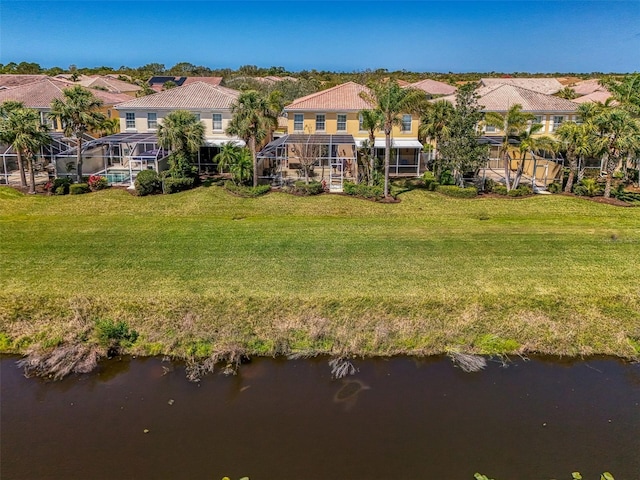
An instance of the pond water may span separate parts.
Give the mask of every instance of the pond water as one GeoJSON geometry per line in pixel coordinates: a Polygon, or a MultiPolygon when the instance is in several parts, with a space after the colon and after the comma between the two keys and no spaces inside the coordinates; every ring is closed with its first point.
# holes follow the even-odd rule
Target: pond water
{"type": "Polygon", "coordinates": [[[220,479],[227,474],[234,480],[247,474],[252,480],[321,479],[405,479],[472,480],[476,470],[498,480],[568,479],[576,469],[594,480],[607,469],[619,480],[640,479],[640,365],[599,358],[577,361],[513,359],[506,368],[492,361],[482,373],[464,373],[445,358],[420,359],[406,358],[355,360],[357,375],[341,380],[331,380],[327,359],[299,360],[258,359],[241,367],[236,377],[213,373],[198,383],[187,382],[183,366],[156,358],[140,359],[121,358],[104,361],[96,373],[70,377],[58,382],[25,378],[15,364],[17,357],[4,357],[0,360],[1,410],[0,478],[5,479],[220,479]]]}

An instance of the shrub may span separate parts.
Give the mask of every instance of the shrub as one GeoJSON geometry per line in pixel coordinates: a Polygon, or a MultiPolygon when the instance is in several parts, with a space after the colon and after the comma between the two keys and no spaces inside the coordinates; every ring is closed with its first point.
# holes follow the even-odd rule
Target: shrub
{"type": "Polygon", "coordinates": [[[64,195],[69,193],[69,187],[71,184],[70,178],[66,177],[59,177],[61,178],[56,178],[51,182],[47,185],[49,186],[49,191],[57,195],[64,195]]]}
{"type": "Polygon", "coordinates": [[[350,182],[344,182],[343,187],[343,192],[348,195],[369,199],[380,199],[384,197],[384,190],[382,186],[376,185],[370,186],[364,183],[358,184],[350,182]]]}
{"type": "Polygon", "coordinates": [[[547,190],[551,193],[561,193],[562,189],[562,185],[558,183],[554,182],[547,186],[547,190]]]}
{"type": "Polygon", "coordinates": [[[590,178],[585,178],[574,187],[574,194],[581,196],[587,196],[591,197],[599,195],[603,192],[602,191],[596,179],[590,178]]]}
{"type": "Polygon", "coordinates": [[[484,182],[484,192],[489,193],[493,192],[494,187],[496,186],[496,182],[492,179],[491,178],[487,178],[484,182]]]}
{"type": "Polygon", "coordinates": [[[160,179],[157,173],[153,170],[145,170],[137,174],[135,181],[135,190],[139,196],[143,196],[157,193],[161,192],[161,184],[160,179]]]}
{"type": "Polygon", "coordinates": [[[74,195],[84,194],[90,192],[90,189],[88,184],[84,183],[80,183],[76,184],[71,184],[69,188],[69,194],[74,195]]]}
{"type": "Polygon", "coordinates": [[[194,177],[177,177],[167,176],[163,181],[164,189],[164,193],[171,194],[191,189],[194,185],[194,177]]]}
{"type": "Polygon", "coordinates": [[[121,347],[127,347],[135,343],[138,337],[138,332],[129,328],[128,324],[124,321],[115,321],[110,319],[96,320],[95,331],[98,342],[100,345],[108,348],[121,347]]]}
{"type": "Polygon", "coordinates": [[[302,181],[298,181],[294,183],[293,193],[304,195],[317,195],[323,193],[324,189],[322,183],[315,181],[308,184],[302,181]]]}
{"type": "Polygon", "coordinates": [[[108,183],[107,178],[99,175],[91,175],[88,180],[88,185],[91,191],[98,191],[104,189],[108,187],[108,183]]]}
{"type": "Polygon", "coordinates": [[[225,181],[224,188],[233,193],[239,196],[249,198],[254,198],[265,194],[269,192],[271,188],[269,185],[259,185],[255,187],[251,187],[240,185],[238,185],[231,181],[225,181]]]}
{"type": "Polygon", "coordinates": [[[459,198],[473,198],[477,196],[478,192],[477,188],[473,187],[469,187],[463,188],[453,185],[441,185],[436,188],[436,192],[443,194],[447,196],[459,198]]]}
{"type": "Polygon", "coordinates": [[[436,181],[434,181],[426,185],[426,186],[429,191],[435,191],[440,185],[440,183],[436,181]]]}
{"type": "Polygon", "coordinates": [[[491,192],[499,195],[504,195],[506,196],[508,192],[507,188],[505,185],[497,184],[495,185],[494,185],[491,192]]]}

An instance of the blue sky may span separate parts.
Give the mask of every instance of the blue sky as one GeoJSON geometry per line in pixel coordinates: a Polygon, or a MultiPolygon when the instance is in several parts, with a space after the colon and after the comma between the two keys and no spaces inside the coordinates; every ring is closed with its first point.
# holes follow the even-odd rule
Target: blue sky
{"type": "Polygon", "coordinates": [[[237,0],[216,1],[134,0],[34,1],[0,0],[0,63],[27,61],[45,66],[138,66],[153,62],[162,63],[169,67],[181,61],[212,67],[236,68],[241,65],[282,66],[289,70],[318,69],[345,71],[376,69],[446,72],[492,71],[567,72],[627,72],[640,70],[640,1],[581,1],[575,0],[533,1],[453,0],[437,2],[419,1],[265,1],[248,2],[237,0]]]}

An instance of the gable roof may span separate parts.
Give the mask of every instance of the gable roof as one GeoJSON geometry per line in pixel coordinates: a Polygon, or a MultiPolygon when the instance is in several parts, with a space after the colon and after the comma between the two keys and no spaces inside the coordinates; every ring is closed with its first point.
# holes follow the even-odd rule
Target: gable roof
{"type": "MultiPolygon", "coordinates": [[[[49,109],[53,99],[63,99],[64,97],[62,90],[74,86],[71,83],[46,77],[47,78],[38,81],[0,91],[0,103],[9,100],[22,102],[27,108],[49,109]]],[[[102,100],[104,105],[109,106],[114,105],[130,98],[128,95],[111,93],[98,90],[91,90],[94,96],[102,100]]]]}
{"type": "Polygon", "coordinates": [[[106,88],[109,92],[113,93],[132,92],[141,90],[140,86],[133,84],[111,77],[94,77],[76,82],[85,87],[94,89],[99,88],[106,88]]]}
{"type": "Polygon", "coordinates": [[[434,95],[450,95],[456,93],[456,88],[446,83],[430,79],[425,79],[408,85],[411,87],[422,90],[429,94],[434,95]]]}
{"type": "Polygon", "coordinates": [[[572,102],[579,104],[583,103],[594,102],[598,102],[603,103],[612,96],[610,92],[605,89],[597,90],[586,95],[581,96],[572,100],[572,102]]]}
{"type": "Polygon", "coordinates": [[[480,81],[483,86],[493,86],[501,84],[511,85],[550,95],[556,93],[562,89],[563,85],[555,78],[482,78],[480,81]]]}
{"type": "Polygon", "coordinates": [[[215,86],[219,86],[223,79],[222,77],[197,77],[175,76],[153,76],[148,80],[148,84],[156,91],[161,91],[163,86],[167,82],[172,82],[176,84],[176,86],[184,86],[199,82],[206,83],[215,86]]]}
{"type": "MultiPolygon", "coordinates": [[[[557,97],[552,95],[548,95],[512,85],[500,84],[487,87],[482,87],[477,90],[479,97],[478,104],[482,107],[482,111],[506,112],[511,107],[516,104],[521,104],[523,112],[572,112],[576,110],[577,106],[574,102],[557,97]]],[[[451,95],[437,100],[447,100],[455,105],[455,96],[451,95]]]]}
{"type": "Polygon", "coordinates": [[[138,98],[121,103],[115,106],[118,110],[135,108],[150,109],[230,109],[231,105],[239,96],[239,92],[222,86],[216,86],[201,82],[197,82],[186,86],[177,87],[167,90],[138,98]]]}
{"type": "Polygon", "coordinates": [[[27,84],[31,83],[48,78],[48,76],[44,75],[9,74],[0,74],[0,89],[5,88],[9,88],[13,87],[27,84]]]}
{"type": "Polygon", "coordinates": [[[373,106],[360,97],[360,92],[369,92],[368,88],[354,82],[347,82],[319,92],[317,92],[295,100],[283,109],[286,111],[298,110],[299,111],[357,111],[371,108],[373,106]]]}
{"type": "Polygon", "coordinates": [[[607,89],[599,83],[601,81],[598,79],[588,79],[590,80],[579,81],[569,87],[578,95],[588,95],[593,93],[597,91],[602,91],[607,92],[607,89]]]}

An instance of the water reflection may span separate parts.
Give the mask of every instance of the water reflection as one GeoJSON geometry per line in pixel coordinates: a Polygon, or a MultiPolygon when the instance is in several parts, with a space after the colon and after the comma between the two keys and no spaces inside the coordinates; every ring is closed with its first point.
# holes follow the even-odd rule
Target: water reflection
{"type": "Polygon", "coordinates": [[[351,410],[356,404],[361,393],[366,390],[370,390],[370,387],[360,380],[350,379],[341,381],[342,385],[333,397],[333,401],[339,404],[343,404],[345,411],[351,410]]]}

